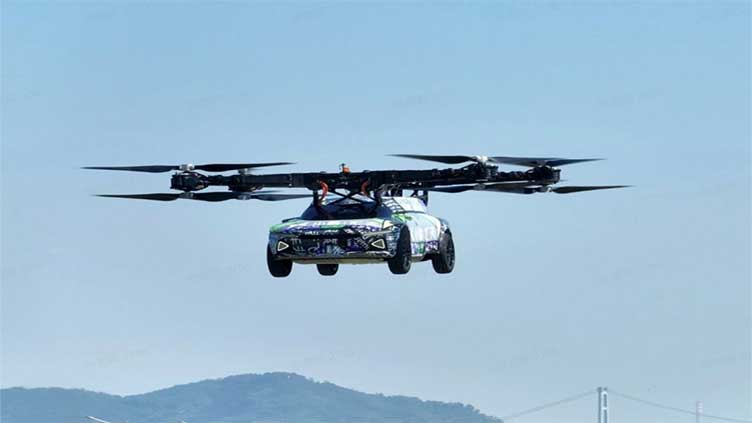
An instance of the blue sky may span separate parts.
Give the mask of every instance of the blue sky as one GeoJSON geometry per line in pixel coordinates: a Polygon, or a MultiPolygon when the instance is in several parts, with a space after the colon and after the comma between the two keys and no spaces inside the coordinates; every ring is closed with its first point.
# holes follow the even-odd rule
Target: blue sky
{"type": "MultiPolygon", "coordinates": [[[[9,2],[2,11],[2,386],[66,386],[125,394],[234,373],[289,371],[363,390],[471,403],[498,417],[600,385],[679,407],[692,408],[695,400],[704,400],[706,412],[750,419],[750,8],[748,2],[536,3],[273,3],[9,2]],[[243,202],[208,204],[187,201],[164,204],[93,198],[92,193],[165,192],[167,176],[85,172],[78,166],[229,161],[296,161],[290,170],[333,170],[344,161],[354,170],[432,165],[384,156],[390,153],[415,153],[608,157],[608,161],[566,167],[562,176],[572,184],[633,184],[635,188],[567,196],[518,196],[483,193],[432,197],[431,211],[451,221],[459,253],[454,274],[438,277],[428,265],[416,265],[407,277],[393,277],[385,266],[351,266],[334,278],[320,278],[311,267],[297,267],[286,281],[268,277],[263,255],[268,225],[301,212],[306,201],[277,203],[243,202]]],[[[586,402],[523,418],[519,422],[577,422],[593,417],[595,406],[586,402]]],[[[612,414],[628,421],[677,422],[687,418],[614,400],[612,414]]]]}

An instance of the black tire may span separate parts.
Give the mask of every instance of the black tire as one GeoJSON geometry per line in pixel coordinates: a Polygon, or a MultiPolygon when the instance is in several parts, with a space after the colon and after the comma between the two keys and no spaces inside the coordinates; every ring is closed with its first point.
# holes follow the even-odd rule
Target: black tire
{"type": "Polygon", "coordinates": [[[436,273],[445,274],[452,272],[455,264],[455,249],[451,232],[447,231],[442,236],[440,240],[439,251],[432,258],[432,264],[436,273]]]}
{"type": "Polygon", "coordinates": [[[276,259],[272,253],[269,247],[267,247],[267,263],[270,274],[274,277],[287,277],[291,272],[293,263],[292,260],[280,259],[276,259]]]}
{"type": "Polygon", "coordinates": [[[390,271],[394,274],[405,274],[409,272],[412,258],[410,233],[407,228],[403,228],[399,237],[395,256],[388,260],[388,264],[390,271]]]}
{"type": "Polygon", "coordinates": [[[317,269],[319,274],[325,276],[332,276],[336,274],[338,270],[339,266],[339,264],[317,264],[317,269]]]}

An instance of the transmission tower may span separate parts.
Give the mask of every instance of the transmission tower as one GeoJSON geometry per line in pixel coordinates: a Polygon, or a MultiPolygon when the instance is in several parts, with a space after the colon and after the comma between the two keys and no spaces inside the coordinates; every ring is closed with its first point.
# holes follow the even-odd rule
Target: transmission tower
{"type": "Polygon", "coordinates": [[[697,401],[696,404],[696,409],[695,413],[696,417],[696,423],[701,423],[701,416],[703,412],[703,404],[701,401],[697,401]]]}
{"type": "Polygon", "coordinates": [[[597,387],[598,403],[598,423],[608,423],[609,419],[608,404],[608,391],[606,387],[597,387]]]}

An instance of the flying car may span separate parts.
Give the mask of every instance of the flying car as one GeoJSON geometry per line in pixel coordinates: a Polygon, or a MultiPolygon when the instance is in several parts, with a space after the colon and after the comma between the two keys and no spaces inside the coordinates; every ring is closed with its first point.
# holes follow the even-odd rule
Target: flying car
{"type": "Polygon", "coordinates": [[[386,261],[391,272],[395,274],[404,274],[408,272],[413,261],[431,260],[436,273],[448,273],[453,270],[455,259],[453,238],[447,222],[429,214],[423,200],[417,197],[382,197],[379,202],[363,194],[350,197],[332,198],[308,207],[299,218],[288,219],[271,227],[267,252],[267,261],[270,273],[276,277],[288,276],[294,263],[315,264],[320,275],[335,275],[340,264],[374,263],[386,261]]]}
{"type": "Polygon", "coordinates": [[[352,172],[345,164],[340,165],[339,172],[314,172],[262,174],[254,173],[254,169],[270,166],[293,164],[288,162],[185,165],[105,166],[84,167],[90,169],[160,173],[172,172],[171,188],[179,192],[146,194],[99,194],[104,197],[164,201],[187,199],[210,202],[219,202],[233,199],[271,201],[309,198],[311,202],[299,217],[286,219],[270,228],[266,254],[269,273],[275,277],[286,277],[291,273],[293,264],[315,264],[320,275],[330,276],[336,274],[340,264],[386,263],[393,274],[407,274],[413,262],[430,261],[437,274],[451,273],[455,266],[455,248],[448,222],[430,214],[427,209],[429,192],[453,194],[474,191],[520,194],[548,193],[567,194],[587,191],[622,188],[627,185],[579,186],[558,186],[562,166],[602,159],[573,159],[542,157],[526,157],[398,154],[393,156],[464,166],[439,169],[405,169],[352,172]],[[276,190],[289,188],[309,189],[309,194],[284,194],[276,190]],[[227,191],[200,192],[212,186],[226,186],[227,191]],[[526,168],[522,170],[501,171],[500,164],[526,168]],[[231,175],[215,174],[237,170],[231,175]]]}

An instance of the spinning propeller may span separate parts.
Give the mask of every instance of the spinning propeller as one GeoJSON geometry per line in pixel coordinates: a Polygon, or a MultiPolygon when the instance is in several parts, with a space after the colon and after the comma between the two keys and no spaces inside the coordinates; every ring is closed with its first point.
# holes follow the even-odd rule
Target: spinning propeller
{"type": "MultiPolygon", "coordinates": [[[[592,186],[576,186],[554,187],[548,185],[558,182],[558,175],[554,181],[534,180],[496,183],[490,182],[482,182],[470,185],[462,184],[426,188],[427,191],[450,193],[460,193],[473,190],[525,194],[531,194],[539,192],[553,192],[559,194],[567,194],[588,191],[621,188],[628,187],[624,185],[592,186]]],[[[549,157],[525,157],[491,156],[447,155],[397,154],[391,156],[438,162],[448,164],[457,164],[472,162],[484,165],[489,164],[504,164],[536,168],[543,167],[550,168],[579,163],[603,160],[598,158],[573,159],[549,157]]]]}
{"type": "Polygon", "coordinates": [[[556,186],[561,180],[559,166],[601,160],[596,158],[519,157],[497,156],[395,154],[392,156],[458,165],[467,162],[476,164],[457,168],[421,170],[410,169],[352,172],[344,165],[339,172],[303,172],[264,174],[251,173],[244,170],[271,166],[293,164],[289,162],[238,163],[227,164],[120,166],[93,166],[83,168],[88,169],[160,173],[175,171],[170,180],[170,187],[178,192],[172,193],[125,194],[107,194],[100,197],[135,199],[167,202],[179,199],[187,199],[209,202],[236,200],[278,201],[312,197],[308,194],[281,194],[263,189],[303,188],[312,191],[314,201],[325,197],[328,192],[339,189],[351,193],[377,193],[384,190],[422,189],[435,192],[458,193],[475,190],[522,194],[553,192],[559,194],[568,194],[588,191],[624,188],[624,185],[584,186],[556,186]],[[495,164],[529,167],[524,171],[502,171],[495,164]],[[215,186],[227,187],[228,191],[218,192],[197,192],[215,186]],[[206,175],[199,171],[210,172],[239,171],[229,175],[206,175]]]}
{"type": "MultiPolygon", "coordinates": [[[[174,201],[178,199],[186,199],[210,202],[218,202],[230,200],[246,200],[279,201],[311,197],[307,194],[278,194],[274,191],[237,191],[194,193],[187,189],[181,193],[118,194],[101,194],[96,196],[100,197],[113,198],[135,199],[157,201],[174,201]]],[[[163,173],[172,171],[191,172],[197,170],[209,172],[223,172],[237,170],[241,171],[247,169],[293,164],[289,162],[267,162],[265,163],[204,164],[200,165],[187,164],[177,165],[116,166],[96,166],[86,167],[82,169],[128,171],[152,173],[163,173]]]]}
{"type": "Polygon", "coordinates": [[[448,193],[459,193],[473,190],[521,194],[531,194],[539,192],[553,192],[559,194],[568,194],[587,191],[610,189],[623,188],[630,187],[626,185],[594,186],[568,186],[560,187],[538,186],[528,183],[501,183],[499,184],[487,184],[465,185],[427,188],[426,190],[430,191],[448,193]]]}
{"type": "Polygon", "coordinates": [[[217,192],[195,193],[187,192],[178,194],[174,193],[127,194],[98,194],[97,197],[134,199],[160,201],[173,201],[179,199],[186,199],[210,202],[218,202],[235,199],[243,200],[279,201],[303,198],[310,198],[310,194],[277,194],[272,191],[262,192],[217,192]]]}
{"type": "Polygon", "coordinates": [[[154,173],[163,173],[173,171],[187,171],[200,170],[208,172],[223,172],[237,170],[266,167],[273,166],[294,164],[290,162],[271,162],[267,163],[252,163],[230,164],[211,164],[195,165],[191,164],[175,165],[157,165],[135,166],[101,166],[83,167],[83,169],[105,170],[128,171],[154,173]]]}
{"type": "Polygon", "coordinates": [[[602,160],[598,158],[582,159],[549,158],[521,157],[491,156],[442,155],[430,155],[408,154],[395,154],[391,156],[438,162],[448,164],[459,164],[467,162],[474,162],[483,164],[488,163],[493,163],[514,165],[530,167],[547,166],[554,167],[578,163],[602,160]]]}

